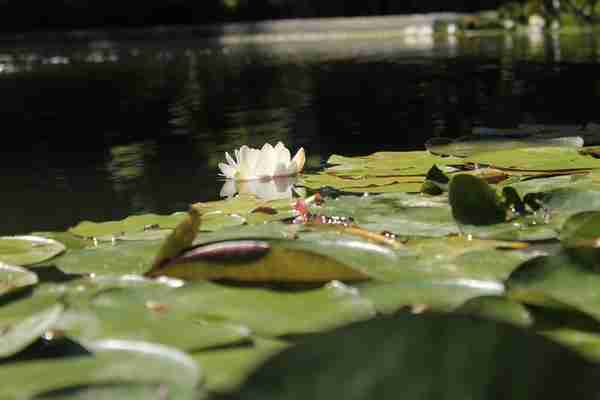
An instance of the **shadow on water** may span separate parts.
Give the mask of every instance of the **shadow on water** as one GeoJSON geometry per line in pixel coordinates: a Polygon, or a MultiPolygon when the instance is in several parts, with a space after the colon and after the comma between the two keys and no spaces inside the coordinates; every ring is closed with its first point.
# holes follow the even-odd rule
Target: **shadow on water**
{"type": "Polygon", "coordinates": [[[186,208],[191,202],[217,199],[221,187],[216,168],[226,152],[245,144],[256,146],[281,140],[293,149],[304,145],[308,155],[308,167],[318,167],[333,153],[356,155],[381,150],[422,149],[423,141],[434,135],[458,136],[469,132],[473,125],[507,126],[523,122],[554,123],[579,123],[599,119],[594,107],[600,99],[600,82],[595,71],[599,57],[596,33],[574,35],[411,36],[370,39],[230,44],[220,40],[186,39],[151,41],[129,40],[75,40],[47,43],[0,43],[0,113],[5,141],[0,159],[3,177],[0,207],[4,213],[0,234],[13,234],[41,230],[63,229],[84,219],[109,220],[145,212],[168,213],[186,208]],[[565,108],[565,100],[578,106],[565,108]]]}

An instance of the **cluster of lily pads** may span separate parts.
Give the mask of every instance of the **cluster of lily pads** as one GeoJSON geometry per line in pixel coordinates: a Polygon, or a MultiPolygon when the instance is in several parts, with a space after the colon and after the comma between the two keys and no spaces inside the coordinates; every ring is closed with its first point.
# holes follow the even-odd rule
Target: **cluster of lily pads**
{"type": "MultiPolygon", "coordinates": [[[[400,384],[406,399],[437,387],[443,381],[456,398],[476,397],[493,386],[489,377],[523,379],[555,361],[565,364],[572,372],[562,377],[569,390],[597,390],[600,355],[600,167],[599,148],[524,142],[501,147],[464,143],[430,143],[427,151],[377,153],[360,157],[331,156],[325,171],[300,176],[300,182],[308,191],[308,197],[267,201],[245,193],[225,200],[193,204],[188,211],[165,215],[134,215],[120,221],[100,222],[83,221],[65,232],[34,232],[26,236],[0,237],[0,398],[11,398],[200,398],[234,394],[240,398],[331,398],[332,393],[356,393],[354,386],[339,388],[341,379],[365,384],[363,398],[383,398],[378,391],[400,384]],[[513,364],[510,357],[498,356],[501,343],[503,352],[528,359],[513,364]],[[451,378],[468,365],[468,380],[451,378]],[[492,368],[510,368],[512,373],[500,374],[492,368]],[[414,376],[427,377],[421,384],[414,376]]],[[[512,398],[525,398],[543,387],[523,383],[530,391],[514,392],[512,398]]],[[[549,391],[557,388],[541,380],[549,391]]]]}

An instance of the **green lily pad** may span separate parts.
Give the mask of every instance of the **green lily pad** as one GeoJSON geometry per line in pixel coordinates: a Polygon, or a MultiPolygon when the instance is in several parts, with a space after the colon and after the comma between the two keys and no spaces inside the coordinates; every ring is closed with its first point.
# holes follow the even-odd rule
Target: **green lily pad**
{"type": "Polygon", "coordinates": [[[562,328],[542,332],[543,335],[564,345],[572,349],[584,357],[596,363],[600,362],[600,334],[593,332],[589,332],[568,328],[562,328]]]}
{"type": "Polygon", "coordinates": [[[184,218],[185,214],[180,213],[176,213],[171,215],[162,215],[150,214],[130,216],[122,220],[117,221],[99,222],[83,221],[74,227],[70,228],[69,232],[75,235],[85,238],[109,238],[113,236],[117,237],[125,234],[143,232],[145,229],[152,228],[172,229],[184,218]]]}
{"type": "Polygon", "coordinates": [[[458,223],[472,225],[489,225],[497,223],[504,222],[506,218],[506,210],[500,202],[495,191],[486,182],[479,178],[465,174],[460,174],[453,177],[449,186],[449,201],[452,208],[452,213],[455,219],[458,223]]]}
{"type": "Polygon", "coordinates": [[[46,261],[64,252],[66,248],[63,244],[55,240],[36,236],[4,236],[0,238],[0,261],[9,264],[24,266],[28,266],[46,261]]]}
{"type": "Polygon", "coordinates": [[[345,177],[329,174],[331,173],[318,173],[320,174],[304,175],[302,181],[303,185],[312,189],[317,189],[327,186],[348,192],[355,192],[359,193],[366,192],[372,193],[393,192],[419,192],[425,177],[417,176],[379,177],[367,176],[369,177],[345,177]]]}
{"type": "Polygon", "coordinates": [[[170,400],[189,400],[202,398],[195,390],[175,385],[156,384],[131,384],[104,384],[88,385],[64,388],[43,393],[34,397],[35,400],[82,400],[86,399],[103,400],[163,400],[167,398],[170,400]]]}
{"type": "Polygon", "coordinates": [[[14,355],[28,346],[39,338],[56,323],[63,310],[62,305],[57,304],[46,309],[30,315],[24,316],[19,320],[3,320],[0,316],[0,358],[14,355]]]}
{"type": "Polygon", "coordinates": [[[470,299],[455,311],[464,314],[473,315],[494,320],[500,322],[505,322],[524,327],[528,327],[533,325],[534,321],[533,317],[526,307],[520,303],[512,301],[504,297],[496,296],[483,296],[470,299]]]}
{"type": "Polygon", "coordinates": [[[358,286],[361,296],[373,302],[377,312],[384,314],[393,314],[404,308],[410,308],[414,310],[446,312],[452,311],[471,298],[486,295],[500,295],[504,293],[504,287],[501,283],[491,280],[484,280],[460,278],[422,278],[408,277],[409,278],[390,283],[366,283],[358,286]]]}
{"type": "Polygon", "coordinates": [[[562,227],[560,235],[560,240],[567,246],[571,246],[579,244],[589,243],[589,247],[597,240],[600,238],[600,211],[586,211],[571,216],[562,227]]]}
{"type": "Polygon", "coordinates": [[[6,264],[0,262],[0,296],[18,289],[36,284],[38,281],[37,275],[33,272],[23,268],[6,264]]]}
{"type": "Polygon", "coordinates": [[[77,250],[94,245],[93,241],[82,238],[72,234],[69,232],[51,232],[44,231],[40,232],[34,232],[29,235],[43,237],[57,241],[61,243],[65,246],[67,250],[77,250]]]}
{"type": "Polygon", "coordinates": [[[101,243],[96,247],[91,247],[78,250],[73,250],[52,261],[52,264],[66,273],[81,274],[113,275],[122,274],[142,274],[149,269],[155,256],[158,252],[161,245],[161,241],[124,241],[113,244],[101,243]]]}
{"type": "Polygon", "coordinates": [[[534,148],[530,148],[506,150],[483,153],[468,157],[463,161],[479,165],[491,166],[498,169],[509,170],[514,170],[522,172],[534,172],[538,171],[553,172],[579,170],[587,170],[600,168],[600,160],[581,155],[576,148],[560,147],[538,147],[534,148]]]}
{"type": "Polygon", "coordinates": [[[165,346],[144,342],[109,340],[90,344],[88,348],[93,354],[66,358],[26,361],[3,366],[0,370],[0,378],[3,383],[0,389],[0,395],[4,398],[28,398],[37,394],[81,385],[123,383],[145,383],[154,384],[159,383],[175,385],[192,389],[199,383],[200,371],[194,360],[184,353],[165,346]]]}
{"type": "Polygon", "coordinates": [[[461,158],[448,157],[444,158],[433,155],[426,151],[409,151],[407,152],[378,152],[367,156],[355,157],[346,157],[338,155],[333,155],[326,161],[330,164],[337,164],[334,166],[326,169],[326,173],[347,177],[370,177],[409,176],[426,175],[429,170],[433,165],[442,166],[456,164],[462,164],[461,158]]]}
{"type": "Polygon", "coordinates": [[[359,226],[376,232],[387,231],[403,236],[427,236],[432,237],[445,236],[459,233],[459,229],[453,218],[445,196],[429,197],[419,194],[397,193],[383,194],[363,197],[351,196],[342,196],[336,199],[327,199],[323,205],[315,209],[316,212],[326,215],[330,215],[352,217],[359,226]]]}
{"type": "Polygon", "coordinates": [[[200,228],[203,231],[213,231],[222,229],[228,227],[239,226],[245,224],[247,221],[247,219],[239,215],[235,214],[227,214],[220,212],[215,212],[211,213],[202,215],[202,220],[200,228]]]}
{"type": "Polygon", "coordinates": [[[530,304],[563,309],[574,309],[600,320],[600,293],[598,289],[600,282],[600,275],[583,265],[575,258],[564,252],[549,256],[538,257],[526,262],[510,276],[506,283],[508,288],[508,296],[513,299],[530,304]]]}
{"type": "Polygon", "coordinates": [[[67,311],[57,326],[72,338],[85,343],[91,340],[109,339],[130,340],[139,340],[162,344],[186,351],[197,350],[239,342],[248,338],[249,330],[243,326],[221,322],[184,320],[178,317],[177,310],[172,310],[158,302],[149,302],[146,307],[125,307],[121,310],[110,307],[100,307],[96,306],[75,308],[67,311]],[[122,317],[127,314],[127,318],[122,317]]]}
{"type": "Polygon", "coordinates": [[[185,309],[190,317],[199,320],[227,321],[247,326],[256,334],[272,336],[291,334],[312,333],[334,328],[352,322],[367,319],[374,316],[375,311],[371,302],[361,297],[356,289],[335,281],[321,288],[295,292],[282,292],[263,289],[226,287],[205,282],[187,285],[162,298],[162,302],[184,313],[185,309]]]}
{"type": "Polygon", "coordinates": [[[393,318],[376,320],[358,324],[313,338],[280,353],[269,360],[247,380],[245,385],[235,394],[236,398],[265,400],[350,398],[359,400],[374,399],[475,399],[592,398],[598,394],[600,367],[584,359],[573,352],[549,340],[509,325],[467,317],[432,315],[413,316],[404,314],[393,318]],[[561,378],[540,380],[541,375],[561,378]]]}
{"type": "Polygon", "coordinates": [[[310,240],[236,240],[211,243],[192,248],[158,268],[146,273],[149,277],[166,276],[184,279],[223,279],[241,281],[274,282],[327,282],[334,279],[348,281],[363,280],[379,276],[377,269],[395,261],[397,255],[386,247],[360,240],[344,238],[340,236],[328,239],[324,234],[310,240]]]}
{"type": "Polygon", "coordinates": [[[248,376],[269,358],[283,350],[289,346],[287,343],[279,340],[262,338],[255,338],[252,343],[240,346],[236,346],[222,349],[209,350],[191,354],[205,373],[206,378],[205,383],[205,388],[212,392],[230,392],[240,387],[248,376]]]}
{"type": "Polygon", "coordinates": [[[520,138],[510,137],[476,135],[471,135],[455,139],[447,138],[435,138],[425,143],[427,149],[431,154],[461,157],[468,157],[483,153],[541,147],[562,147],[579,149],[583,144],[583,138],[576,136],[550,137],[546,135],[524,135],[520,138]]]}

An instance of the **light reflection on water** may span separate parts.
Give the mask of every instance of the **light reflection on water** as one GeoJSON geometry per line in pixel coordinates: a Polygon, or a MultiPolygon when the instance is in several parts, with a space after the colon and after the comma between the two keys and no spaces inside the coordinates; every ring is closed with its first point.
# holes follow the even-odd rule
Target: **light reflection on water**
{"type": "Polygon", "coordinates": [[[258,148],[265,142],[283,141],[293,152],[302,145],[307,151],[307,169],[318,169],[331,153],[364,154],[379,150],[422,148],[423,141],[435,134],[459,136],[468,132],[473,125],[501,125],[521,122],[556,123],[577,123],[598,117],[594,106],[600,99],[600,83],[595,72],[599,58],[597,34],[559,35],[555,33],[534,35],[510,34],[469,36],[409,35],[380,39],[332,40],[290,43],[256,43],[233,45],[193,39],[166,41],[109,41],[0,44],[0,89],[3,95],[0,113],[7,134],[17,143],[3,149],[1,163],[3,179],[0,209],[7,213],[0,234],[24,233],[36,230],[63,229],[84,219],[97,220],[119,219],[133,213],[151,212],[168,213],[186,208],[190,202],[219,199],[223,182],[218,179],[218,165],[226,152],[245,144],[258,148]],[[577,107],[564,107],[565,98],[579,103],[577,107]],[[20,127],[7,132],[9,126],[20,127]]]}

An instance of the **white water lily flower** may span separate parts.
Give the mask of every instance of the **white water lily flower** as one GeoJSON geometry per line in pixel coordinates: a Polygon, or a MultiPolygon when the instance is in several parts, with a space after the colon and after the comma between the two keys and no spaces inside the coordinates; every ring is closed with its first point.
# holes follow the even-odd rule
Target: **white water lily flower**
{"type": "Polygon", "coordinates": [[[245,194],[251,194],[262,200],[266,200],[293,199],[293,192],[299,193],[299,189],[295,188],[294,185],[298,179],[297,177],[278,177],[278,178],[266,180],[236,181],[228,179],[224,183],[220,192],[220,197],[233,197],[236,193],[245,194]]]}
{"type": "Polygon", "coordinates": [[[241,181],[272,178],[296,175],[303,169],[305,162],[305,156],[304,149],[300,148],[292,160],[290,151],[279,141],[275,147],[267,143],[259,150],[244,145],[238,150],[234,151],[235,160],[226,151],[226,159],[227,163],[219,163],[218,166],[221,171],[221,175],[229,179],[241,181]]]}

